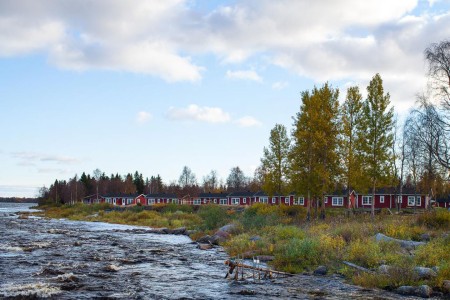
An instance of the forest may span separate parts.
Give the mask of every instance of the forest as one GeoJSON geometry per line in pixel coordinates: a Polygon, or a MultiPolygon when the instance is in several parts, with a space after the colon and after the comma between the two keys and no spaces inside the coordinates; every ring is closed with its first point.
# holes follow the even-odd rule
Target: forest
{"type": "Polygon", "coordinates": [[[108,175],[98,169],[89,174],[83,173],[67,180],[57,180],[48,187],[42,187],[39,192],[40,200],[56,203],[72,203],[92,194],[174,193],[178,196],[195,195],[202,192],[245,190],[254,191],[263,190],[270,195],[295,191],[319,202],[324,194],[331,191],[344,189],[373,194],[380,187],[395,187],[400,195],[404,187],[413,188],[419,193],[428,195],[433,199],[448,197],[450,190],[449,180],[450,148],[450,41],[445,40],[431,45],[424,50],[424,59],[427,65],[427,86],[425,91],[418,91],[417,99],[410,99],[414,106],[406,117],[399,117],[391,104],[390,94],[385,91],[381,74],[375,74],[368,83],[364,97],[358,86],[347,87],[344,100],[339,102],[340,90],[327,83],[302,92],[299,111],[295,113],[291,130],[277,123],[270,132],[268,147],[264,147],[260,165],[252,176],[246,176],[239,166],[233,167],[225,181],[218,178],[217,171],[213,170],[199,181],[189,166],[184,166],[178,180],[165,183],[159,174],[144,178],[138,171],[124,175],[116,174],[108,175]]]}

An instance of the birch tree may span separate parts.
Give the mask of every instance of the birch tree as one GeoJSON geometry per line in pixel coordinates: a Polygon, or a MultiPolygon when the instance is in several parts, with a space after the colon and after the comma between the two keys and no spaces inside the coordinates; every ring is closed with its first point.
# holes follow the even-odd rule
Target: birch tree
{"type": "Polygon", "coordinates": [[[323,200],[324,194],[333,188],[335,180],[338,174],[338,135],[339,131],[338,124],[338,120],[339,106],[338,101],[339,89],[333,89],[327,82],[320,89],[316,87],[310,92],[306,91],[302,92],[301,97],[302,103],[299,111],[294,119],[294,128],[292,136],[293,142],[292,150],[290,154],[291,166],[291,180],[296,191],[308,196],[308,209],[307,218],[310,219],[311,213],[311,200],[314,199],[317,214],[317,207],[319,202],[321,205],[321,217],[325,218],[325,210],[323,200]]]}

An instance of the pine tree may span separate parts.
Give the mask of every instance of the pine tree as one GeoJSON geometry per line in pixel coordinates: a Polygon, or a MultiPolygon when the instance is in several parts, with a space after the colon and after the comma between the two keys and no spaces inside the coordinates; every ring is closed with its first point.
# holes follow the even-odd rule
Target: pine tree
{"type": "Polygon", "coordinates": [[[390,182],[391,172],[390,164],[391,160],[392,152],[393,135],[392,131],[393,125],[393,107],[389,108],[390,100],[390,95],[384,93],[383,83],[380,75],[376,74],[371,80],[367,89],[368,95],[366,100],[363,104],[363,123],[365,131],[364,138],[362,145],[362,153],[364,160],[364,170],[371,183],[372,192],[371,211],[373,219],[375,212],[375,191],[377,187],[382,187],[390,182]]]}
{"type": "MultiPolygon", "coordinates": [[[[293,146],[290,154],[291,166],[291,181],[295,190],[307,196],[308,200],[308,219],[310,218],[311,210],[311,201],[314,197],[316,205],[316,211],[319,198],[322,202],[324,194],[333,188],[335,180],[338,174],[338,135],[339,131],[338,124],[338,119],[339,107],[338,100],[339,90],[333,88],[327,83],[319,89],[315,86],[311,93],[307,91],[302,92],[302,102],[300,111],[294,119],[293,146]]],[[[325,217],[324,203],[321,203],[322,211],[320,216],[325,217]]]]}
{"type": "Polygon", "coordinates": [[[270,142],[269,148],[264,148],[264,154],[261,160],[264,174],[264,180],[263,189],[270,195],[277,193],[281,194],[286,191],[285,184],[288,171],[288,157],[290,149],[290,140],[287,134],[286,127],[277,123],[272,130],[271,129],[269,142],[270,142]]]}

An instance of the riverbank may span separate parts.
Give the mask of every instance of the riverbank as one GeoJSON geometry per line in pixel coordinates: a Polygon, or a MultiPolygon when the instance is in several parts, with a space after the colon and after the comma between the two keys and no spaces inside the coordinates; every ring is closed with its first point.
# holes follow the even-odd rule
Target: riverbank
{"type": "Polygon", "coordinates": [[[45,207],[43,215],[53,218],[66,218],[76,220],[100,221],[116,223],[172,228],[185,227],[191,231],[191,238],[195,240],[208,234],[212,236],[218,227],[232,223],[235,230],[218,243],[232,256],[251,257],[260,255],[274,258],[269,264],[278,270],[303,274],[312,274],[320,268],[322,274],[335,274],[343,276],[353,283],[365,287],[376,287],[405,294],[418,294],[424,296],[439,295],[443,296],[448,295],[448,281],[450,277],[450,243],[449,232],[450,212],[442,210],[417,215],[378,215],[374,221],[364,215],[347,218],[344,211],[335,211],[324,221],[314,220],[310,223],[305,222],[305,212],[303,208],[256,205],[244,210],[228,209],[217,206],[206,206],[196,209],[190,206],[158,206],[151,210],[138,207],[123,211],[115,211],[104,205],[85,206],[78,205],[70,207],[45,207]],[[424,241],[423,245],[408,248],[392,241],[377,241],[375,237],[378,233],[402,240],[424,241]],[[356,264],[361,270],[342,263],[344,261],[356,264]]]}

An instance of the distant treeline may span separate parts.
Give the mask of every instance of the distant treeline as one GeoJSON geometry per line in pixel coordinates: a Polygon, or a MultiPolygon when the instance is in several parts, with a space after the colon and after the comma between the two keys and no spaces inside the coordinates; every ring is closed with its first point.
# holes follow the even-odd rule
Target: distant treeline
{"type": "Polygon", "coordinates": [[[38,203],[38,199],[36,198],[28,198],[10,197],[0,197],[0,202],[7,202],[24,203],[38,203]]]}

